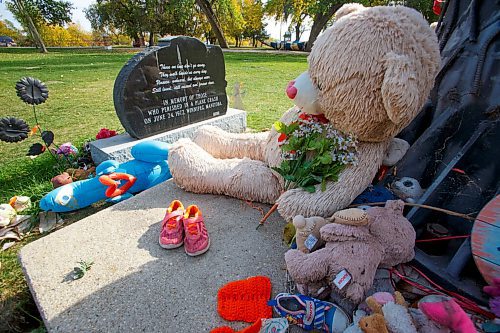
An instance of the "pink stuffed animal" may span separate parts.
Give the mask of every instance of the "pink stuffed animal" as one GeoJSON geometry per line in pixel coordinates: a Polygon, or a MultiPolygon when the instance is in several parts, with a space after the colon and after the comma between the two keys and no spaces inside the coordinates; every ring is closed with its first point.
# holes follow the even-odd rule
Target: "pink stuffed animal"
{"type": "Polygon", "coordinates": [[[453,333],[476,333],[477,331],[474,326],[474,325],[463,309],[456,303],[454,299],[440,295],[430,295],[421,299],[418,304],[419,309],[430,319],[436,323],[440,324],[440,325],[450,329],[453,333]]]}

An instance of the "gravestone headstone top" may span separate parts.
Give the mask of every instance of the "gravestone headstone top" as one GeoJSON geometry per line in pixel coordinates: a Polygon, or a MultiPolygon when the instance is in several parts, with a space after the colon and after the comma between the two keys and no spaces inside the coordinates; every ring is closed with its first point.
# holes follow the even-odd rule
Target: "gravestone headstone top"
{"type": "Polygon", "coordinates": [[[207,46],[195,38],[182,36],[163,39],[162,46],[149,48],[133,57],[121,70],[115,82],[114,91],[114,101],[116,112],[124,128],[132,137],[140,139],[214,117],[225,114],[227,110],[227,103],[224,59],[221,49],[217,46],[207,46]]]}

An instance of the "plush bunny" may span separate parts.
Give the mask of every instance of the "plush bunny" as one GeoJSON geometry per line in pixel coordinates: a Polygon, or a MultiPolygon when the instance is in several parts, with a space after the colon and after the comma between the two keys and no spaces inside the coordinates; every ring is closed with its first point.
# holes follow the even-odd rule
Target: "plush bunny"
{"type": "MultiPolygon", "coordinates": [[[[308,72],[300,76],[287,87],[287,95],[298,105],[284,114],[280,121],[287,124],[296,120],[301,112],[313,114],[321,113],[338,131],[358,137],[357,164],[349,166],[340,173],[338,180],[327,182],[325,192],[317,185],[314,194],[299,188],[285,190],[283,178],[270,168],[280,166],[282,158],[278,142],[279,133],[274,129],[267,133],[251,133],[233,134],[214,127],[201,127],[194,136],[193,140],[183,139],[174,144],[170,151],[168,163],[175,183],[190,192],[221,194],[252,201],[267,203],[278,203],[278,211],[286,219],[291,220],[295,215],[329,217],[335,212],[349,205],[372,181],[383,161],[394,163],[397,158],[387,152],[394,137],[413,120],[422,107],[433,85],[440,61],[437,37],[421,14],[413,9],[402,6],[383,6],[366,8],[358,4],[347,4],[338,9],[335,22],[316,40],[308,59],[309,65],[308,72]]],[[[391,144],[394,149],[404,154],[404,145],[391,144]]]]}

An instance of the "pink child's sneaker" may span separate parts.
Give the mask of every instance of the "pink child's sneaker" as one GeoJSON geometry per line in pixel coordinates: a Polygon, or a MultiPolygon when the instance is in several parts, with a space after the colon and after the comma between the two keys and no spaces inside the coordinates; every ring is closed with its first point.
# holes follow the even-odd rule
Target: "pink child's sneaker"
{"type": "Polygon", "coordinates": [[[195,256],[200,255],[206,252],[209,248],[210,242],[207,230],[205,226],[201,212],[196,205],[190,205],[186,210],[183,221],[185,233],[185,237],[184,244],[186,254],[190,256],[195,256]]]}
{"type": "Polygon", "coordinates": [[[185,210],[183,204],[178,200],[173,200],[168,208],[165,216],[162,223],[162,226],[159,238],[159,243],[162,248],[168,249],[172,249],[180,247],[183,243],[184,236],[183,217],[185,210]]]}

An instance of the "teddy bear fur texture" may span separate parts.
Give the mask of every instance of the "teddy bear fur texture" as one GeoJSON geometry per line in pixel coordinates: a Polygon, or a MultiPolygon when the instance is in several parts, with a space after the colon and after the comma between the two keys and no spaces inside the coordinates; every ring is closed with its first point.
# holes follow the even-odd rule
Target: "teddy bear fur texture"
{"type": "Polygon", "coordinates": [[[326,242],[325,247],[309,254],[305,254],[299,250],[288,250],[285,255],[286,266],[291,277],[296,283],[316,286],[326,280],[331,285],[332,294],[347,298],[354,303],[359,304],[364,298],[366,293],[373,283],[377,267],[382,266],[391,266],[410,261],[414,256],[414,246],[416,234],[411,224],[403,215],[402,208],[405,202],[399,201],[388,201],[384,207],[374,207],[367,210],[368,218],[368,224],[353,225],[334,223],[329,223],[320,229],[321,238],[326,242]],[[351,278],[347,285],[339,288],[331,281],[345,269],[351,278]]]}
{"type": "MultiPolygon", "coordinates": [[[[318,38],[308,58],[310,79],[318,91],[318,103],[326,118],[339,130],[358,136],[358,165],[348,167],[340,174],[337,182],[328,182],[325,191],[321,191],[319,184],[313,194],[297,188],[284,191],[283,179],[269,167],[280,165],[281,155],[277,140],[278,134],[274,129],[267,133],[256,133],[231,134],[213,127],[203,127],[198,130],[192,141],[188,139],[181,140],[174,144],[169,153],[169,166],[176,184],[190,192],[222,194],[242,199],[267,203],[278,203],[278,211],[286,219],[291,220],[295,215],[327,217],[346,206],[369,185],[387,154],[387,150],[394,136],[411,122],[422,107],[434,82],[440,60],[436,35],[420,13],[404,6],[386,6],[366,8],[357,4],[348,4],[338,10],[335,23],[318,38]]],[[[284,114],[280,121],[287,123],[297,119],[300,109],[295,106],[284,114]]]]}

